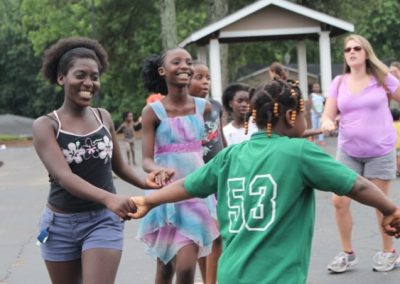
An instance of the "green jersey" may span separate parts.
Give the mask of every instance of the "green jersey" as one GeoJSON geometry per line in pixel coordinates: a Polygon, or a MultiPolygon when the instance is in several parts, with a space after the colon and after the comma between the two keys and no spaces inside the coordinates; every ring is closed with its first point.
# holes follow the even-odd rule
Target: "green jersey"
{"type": "Polygon", "coordinates": [[[220,230],[223,241],[223,251],[219,260],[218,283],[274,283],[282,283],[286,284],[306,282],[309,262],[315,215],[315,205],[314,188],[342,195],[349,193],[355,182],[357,174],[333,159],[319,148],[305,139],[274,135],[267,139],[265,131],[253,134],[251,140],[226,148],[203,167],[186,177],[185,188],[191,196],[205,197],[213,193],[218,193],[217,211],[220,230]]]}

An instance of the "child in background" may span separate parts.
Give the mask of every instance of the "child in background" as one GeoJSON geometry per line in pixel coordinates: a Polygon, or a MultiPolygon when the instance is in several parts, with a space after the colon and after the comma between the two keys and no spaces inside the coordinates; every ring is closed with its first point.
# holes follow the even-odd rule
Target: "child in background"
{"type": "Polygon", "coordinates": [[[338,194],[348,196],[364,204],[375,207],[385,215],[382,225],[388,234],[400,236],[399,228],[394,227],[400,220],[400,209],[392,202],[372,183],[336,161],[314,144],[301,137],[306,127],[304,115],[304,104],[299,87],[280,80],[274,80],[258,88],[252,98],[252,105],[255,110],[256,122],[260,131],[252,135],[250,141],[225,148],[208,163],[188,176],[144,197],[131,197],[138,210],[130,215],[134,218],[139,218],[147,214],[150,209],[164,203],[183,200],[194,197],[205,197],[218,192],[218,219],[223,241],[223,249],[218,265],[218,283],[245,283],[249,284],[278,283],[306,283],[315,215],[315,187],[324,191],[334,191],[338,194]]]}
{"type": "Polygon", "coordinates": [[[131,165],[131,164],[135,165],[136,164],[135,160],[134,141],[134,133],[135,131],[139,131],[141,128],[141,117],[136,121],[134,121],[133,113],[129,111],[123,113],[122,118],[123,116],[123,121],[116,131],[116,133],[120,133],[122,132],[124,136],[122,143],[122,149],[121,149],[126,155],[128,164],[131,165]]]}
{"type": "Polygon", "coordinates": [[[240,83],[230,83],[225,89],[223,93],[222,99],[223,105],[226,111],[232,116],[233,120],[223,127],[223,134],[228,146],[233,144],[237,144],[249,139],[252,133],[245,133],[245,124],[248,120],[247,116],[249,105],[249,92],[250,88],[248,85],[240,83]]]}
{"type": "MultiPolygon", "coordinates": [[[[311,113],[312,129],[319,129],[320,125],[320,121],[324,108],[325,99],[322,93],[321,92],[320,86],[318,83],[314,83],[313,85],[312,83],[312,91],[309,98],[311,106],[311,113]]],[[[324,139],[324,135],[322,132],[318,137],[316,143],[321,146],[325,145],[324,139]]]]}
{"type": "Polygon", "coordinates": [[[396,108],[392,108],[391,111],[394,123],[393,124],[397,132],[397,136],[396,153],[396,166],[397,164],[396,170],[396,174],[398,178],[400,175],[400,132],[400,110],[396,108]]]}
{"type": "Polygon", "coordinates": [[[281,63],[277,62],[273,62],[269,67],[269,68],[268,72],[271,80],[275,78],[281,79],[282,80],[286,80],[288,79],[287,74],[284,67],[281,63]]]}
{"type": "MultiPolygon", "coordinates": [[[[221,104],[217,101],[209,98],[209,100],[212,106],[212,110],[205,118],[205,136],[203,142],[203,157],[205,164],[211,159],[226,146],[226,142],[222,132],[222,122],[221,120],[223,112],[221,104]]],[[[206,98],[209,94],[210,82],[209,69],[205,64],[199,61],[193,61],[193,74],[189,86],[189,94],[196,97],[206,98]]],[[[199,258],[199,264],[203,280],[204,283],[211,284],[216,283],[216,276],[217,264],[222,248],[222,241],[220,237],[215,240],[214,241],[211,254],[203,258],[199,258]]]]}
{"type": "MultiPolygon", "coordinates": [[[[172,177],[178,179],[184,177],[204,164],[202,148],[202,142],[204,135],[204,117],[211,112],[211,104],[204,99],[190,96],[188,92],[188,85],[193,74],[192,59],[189,53],[184,49],[178,48],[168,50],[161,55],[151,56],[144,62],[142,73],[145,87],[151,92],[166,94],[164,98],[148,105],[143,109],[142,116],[143,134],[142,138],[143,164],[143,169],[148,172],[156,170],[162,172],[155,178],[165,185],[172,177]]],[[[216,223],[216,201],[214,195],[205,199],[193,198],[183,202],[166,204],[153,211],[141,221],[137,237],[145,243],[146,252],[157,260],[157,267],[155,283],[171,283],[176,271],[176,283],[193,283],[198,258],[206,256],[211,252],[213,242],[219,235],[216,223]]]]}

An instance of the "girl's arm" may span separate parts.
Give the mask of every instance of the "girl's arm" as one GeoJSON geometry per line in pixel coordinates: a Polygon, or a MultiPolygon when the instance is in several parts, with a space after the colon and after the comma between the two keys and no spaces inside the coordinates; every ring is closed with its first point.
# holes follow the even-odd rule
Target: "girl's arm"
{"type": "Polygon", "coordinates": [[[148,105],[143,109],[142,116],[142,125],[143,129],[142,133],[142,155],[143,159],[142,166],[144,171],[149,172],[157,172],[156,182],[161,185],[165,185],[170,179],[173,175],[175,171],[161,167],[155,163],[154,158],[155,134],[155,130],[159,123],[159,121],[151,107],[148,105]]]}
{"type": "Polygon", "coordinates": [[[122,179],[127,182],[138,187],[144,189],[153,188],[157,188],[161,187],[155,182],[155,177],[158,172],[150,172],[145,178],[141,178],[138,174],[134,172],[132,167],[127,164],[123,158],[119,147],[119,143],[116,136],[116,132],[114,128],[111,116],[107,110],[103,109],[99,109],[103,118],[105,124],[108,128],[111,134],[113,143],[112,166],[113,171],[122,179]]]}
{"type": "Polygon", "coordinates": [[[207,118],[207,115],[211,114],[212,110],[212,105],[210,101],[206,100],[205,108],[203,116],[204,120],[206,116],[207,118]]]}
{"type": "Polygon", "coordinates": [[[166,186],[160,190],[146,196],[137,196],[131,197],[131,201],[136,205],[137,211],[133,213],[129,213],[128,216],[131,218],[137,219],[142,217],[146,215],[151,209],[157,206],[165,203],[169,203],[176,202],[192,198],[187,192],[184,187],[184,179],[180,179],[166,186]]]}
{"type": "Polygon", "coordinates": [[[223,146],[223,147],[227,147],[227,145],[228,145],[223,132],[223,118],[224,112],[222,106],[220,106],[220,114],[219,112],[220,123],[219,127],[220,129],[221,135],[223,146]]]}
{"type": "Polygon", "coordinates": [[[105,206],[122,218],[127,218],[127,213],[135,209],[128,197],[114,194],[106,191],[93,185],[72,172],[64,156],[56,139],[56,135],[58,124],[49,118],[44,116],[35,120],[32,127],[33,133],[33,140],[35,149],[40,159],[46,168],[48,172],[60,186],[75,196],[79,198],[92,201],[101,204],[105,206]]]}
{"type": "Polygon", "coordinates": [[[359,175],[351,191],[347,196],[363,204],[374,207],[380,211],[384,216],[381,224],[386,233],[390,235],[400,236],[400,227],[394,227],[400,223],[400,208],[395,205],[376,185],[364,178],[359,175]]]}
{"type": "Polygon", "coordinates": [[[125,127],[125,122],[122,122],[124,123],[120,123],[122,124],[117,128],[116,133],[121,133],[122,132],[124,127],[125,127]]]}

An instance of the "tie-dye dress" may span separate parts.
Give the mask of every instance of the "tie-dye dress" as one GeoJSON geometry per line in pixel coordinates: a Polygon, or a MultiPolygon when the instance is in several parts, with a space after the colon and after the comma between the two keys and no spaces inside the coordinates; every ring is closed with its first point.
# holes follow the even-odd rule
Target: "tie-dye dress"
{"type": "MultiPolygon", "coordinates": [[[[181,248],[193,242],[199,246],[199,257],[208,255],[211,251],[212,243],[219,235],[215,220],[216,201],[214,195],[204,199],[195,198],[175,203],[164,204],[153,209],[141,220],[137,238],[145,243],[145,249],[147,254],[166,263],[170,262],[181,248]]],[[[150,104],[160,122],[156,130],[155,137],[154,159],[157,164],[163,167],[175,170],[174,180],[184,177],[203,165],[202,148],[202,140],[204,136],[204,126],[203,113],[205,108],[206,100],[199,98],[195,98],[196,114],[176,117],[168,117],[165,109],[160,101],[150,104]]],[[[150,190],[144,194],[151,194],[150,190]]]]}

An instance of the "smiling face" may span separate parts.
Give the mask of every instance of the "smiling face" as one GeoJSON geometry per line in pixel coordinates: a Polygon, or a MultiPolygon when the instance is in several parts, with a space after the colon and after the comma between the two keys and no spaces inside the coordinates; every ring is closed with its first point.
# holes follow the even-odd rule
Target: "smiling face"
{"type": "Polygon", "coordinates": [[[345,43],[344,52],[345,61],[346,63],[350,68],[355,67],[361,65],[365,65],[368,57],[364,48],[360,42],[354,39],[350,39],[345,43]]]}
{"type": "Polygon", "coordinates": [[[210,83],[210,79],[208,67],[203,64],[195,64],[193,68],[193,72],[194,72],[190,82],[189,89],[189,94],[193,96],[198,97],[204,98],[208,95],[209,91],[210,83]]]}
{"type": "Polygon", "coordinates": [[[67,74],[58,74],[58,84],[64,88],[65,100],[77,105],[84,106],[88,106],[91,102],[94,95],[100,88],[100,77],[98,65],[96,61],[92,59],[86,58],[76,58],[73,63],[71,67],[67,72],[67,74]]]}
{"type": "Polygon", "coordinates": [[[167,85],[171,85],[180,88],[185,87],[189,84],[191,77],[193,73],[192,60],[191,56],[185,49],[178,48],[167,51],[163,60],[163,64],[158,70],[159,74],[165,78],[167,85]]]}

